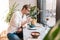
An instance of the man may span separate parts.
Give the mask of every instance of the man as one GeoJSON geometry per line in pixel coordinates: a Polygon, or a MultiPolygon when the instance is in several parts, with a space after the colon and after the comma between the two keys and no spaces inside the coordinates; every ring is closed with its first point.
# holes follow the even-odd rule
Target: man
{"type": "Polygon", "coordinates": [[[27,23],[30,22],[31,22],[31,18],[29,16],[28,19],[26,15],[29,14],[30,9],[28,5],[24,5],[21,11],[18,11],[14,13],[10,21],[10,25],[8,29],[8,34],[7,35],[9,40],[18,40],[23,39],[23,31],[22,31],[25,26],[26,28],[27,23]]]}

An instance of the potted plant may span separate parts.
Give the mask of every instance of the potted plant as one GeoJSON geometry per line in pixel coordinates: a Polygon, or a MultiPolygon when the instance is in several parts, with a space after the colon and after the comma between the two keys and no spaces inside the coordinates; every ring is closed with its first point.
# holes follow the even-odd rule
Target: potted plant
{"type": "Polygon", "coordinates": [[[32,6],[30,10],[30,16],[32,19],[30,27],[33,27],[31,28],[35,27],[35,25],[37,22],[37,16],[38,12],[37,11],[37,7],[36,6],[32,6]]]}
{"type": "Polygon", "coordinates": [[[30,15],[32,19],[32,20],[31,24],[34,25],[36,24],[37,20],[37,8],[38,7],[35,6],[31,7],[30,14],[30,15]]]}

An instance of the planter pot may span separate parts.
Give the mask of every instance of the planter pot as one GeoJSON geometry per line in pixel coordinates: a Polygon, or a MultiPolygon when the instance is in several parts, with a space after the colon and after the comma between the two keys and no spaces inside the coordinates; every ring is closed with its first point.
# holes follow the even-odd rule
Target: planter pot
{"type": "Polygon", "coordinates": [[[34,25],[37,23],[37,19],[32,19],[31,24],[34,25]]]}

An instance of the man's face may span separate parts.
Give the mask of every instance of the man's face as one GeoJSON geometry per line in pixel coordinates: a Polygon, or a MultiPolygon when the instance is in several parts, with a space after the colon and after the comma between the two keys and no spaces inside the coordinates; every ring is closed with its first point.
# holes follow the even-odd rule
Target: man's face
{"type": "Polygon", "coordinates": [[[25,9],[25,14],[29,14],[30,13],[30,9],[28,8],[29,9],[25,9]]]}

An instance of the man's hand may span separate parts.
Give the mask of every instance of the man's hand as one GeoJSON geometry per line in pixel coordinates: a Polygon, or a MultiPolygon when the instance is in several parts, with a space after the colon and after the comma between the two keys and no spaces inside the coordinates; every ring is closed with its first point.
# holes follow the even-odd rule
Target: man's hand
{"type": "Polygon", "coordinates": [[[32,20],[32,18],[30,17],[28,17],[27,20],[21,23],[21,26],[23,26],[27,23],[31,22],[32,20]]]}
{"type": "Polygon", "coordinates": [[[22,32],[22,28],[18,28],[17,33],[18,33],[22,32]]]}
{"type": "Polygon", "coordinates": [[[31,16],[30,18],[29,16],[27,19],[28,22],[31,22],[32,20],[31,16]]]}

